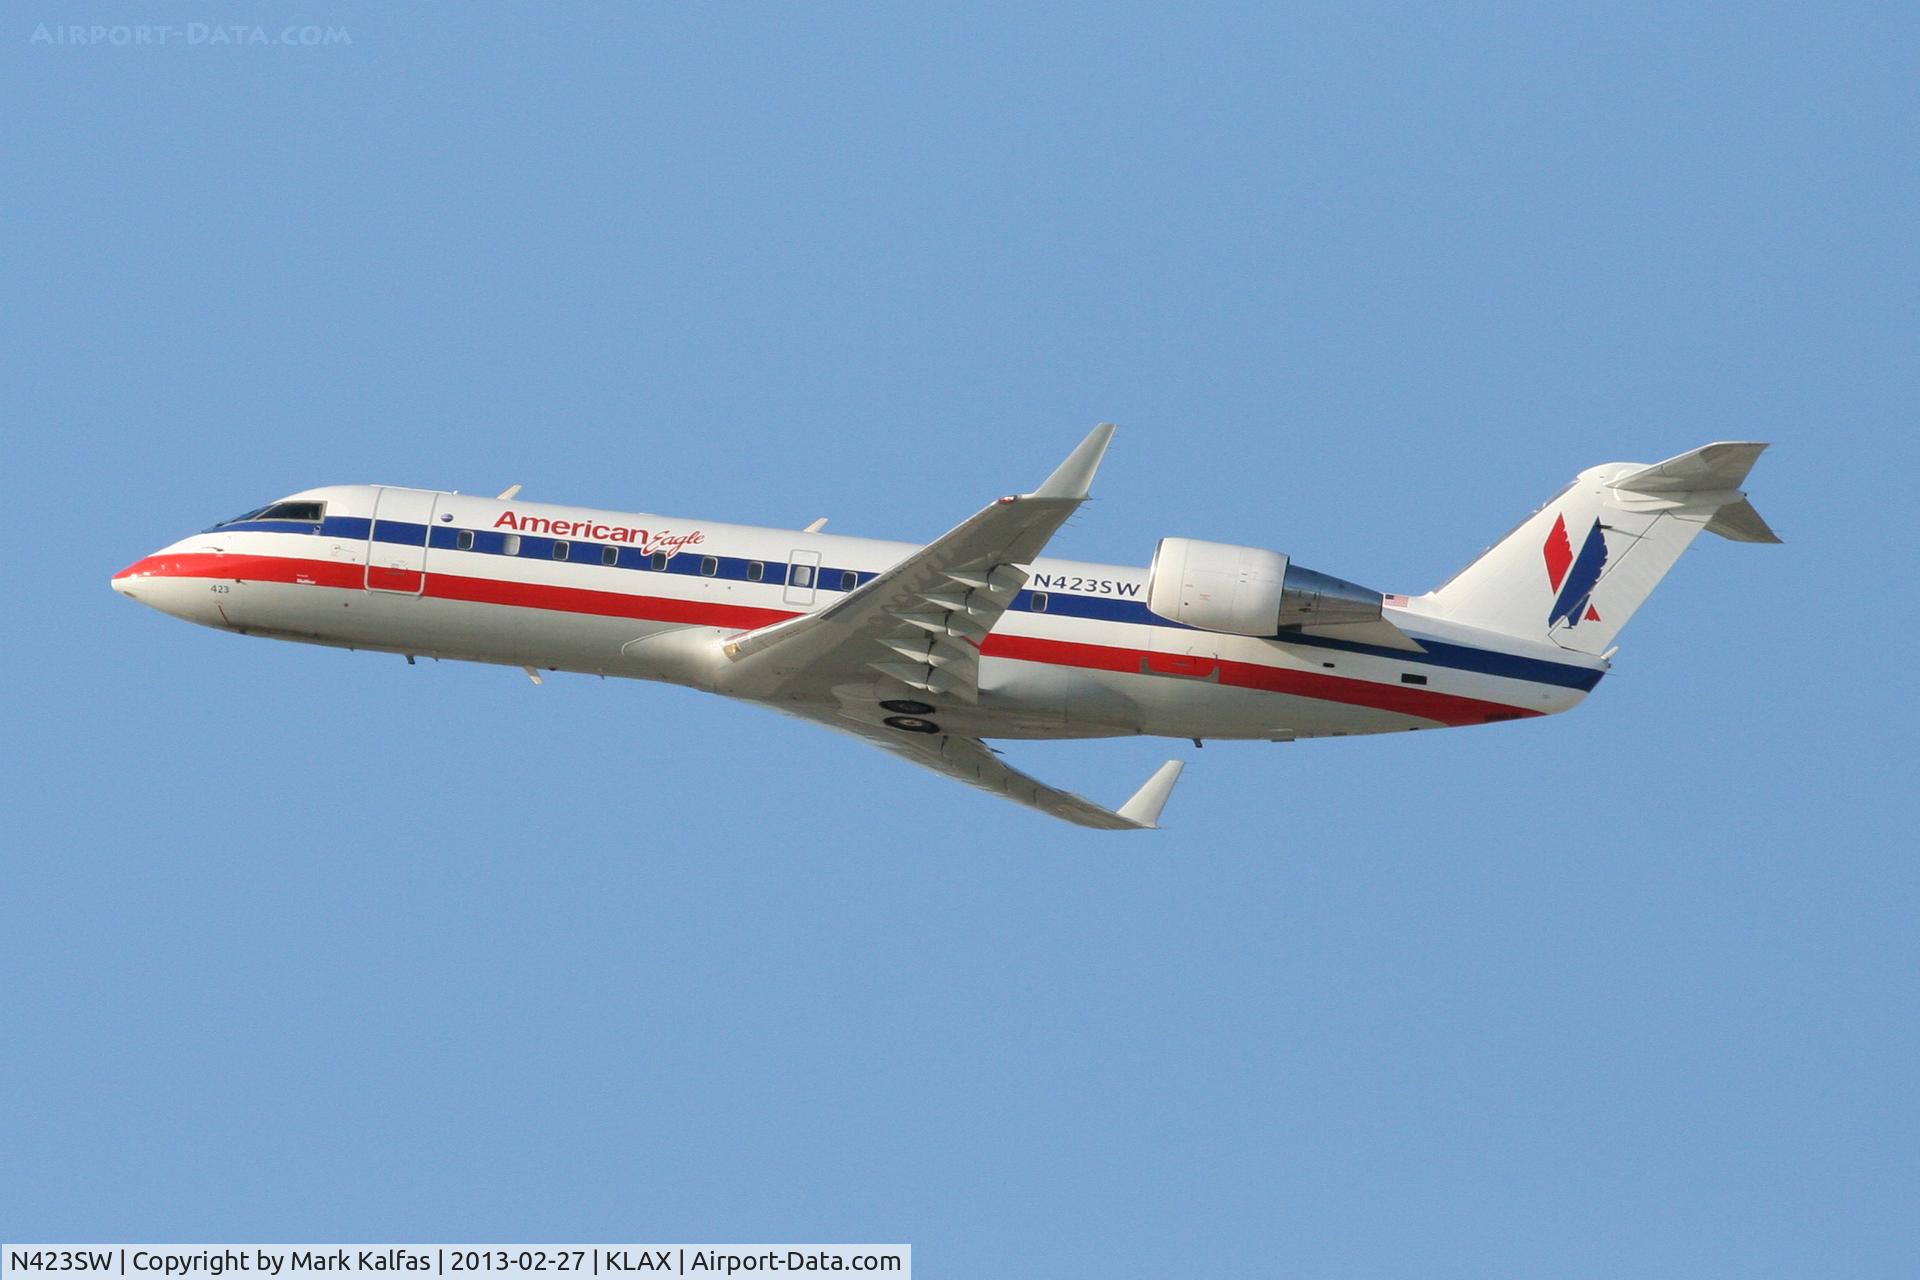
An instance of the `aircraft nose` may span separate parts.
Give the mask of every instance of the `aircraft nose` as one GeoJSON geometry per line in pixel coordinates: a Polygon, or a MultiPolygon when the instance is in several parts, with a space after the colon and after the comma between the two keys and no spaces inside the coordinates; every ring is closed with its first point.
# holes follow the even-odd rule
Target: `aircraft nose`
{"type": "Polygon", "coordinates": [[[110,584],[116,592],[128,598],[165,612],[175,612],[182,599],[181,565],[177,557],[157,555],[142,558],[113,575],[110,584]]]}
{"type": "Polygon", "coordinates": [[[232,604],[233,570],[217,552],[203,551],[190,542],[169,546],[130,565],[115,574],[109,582],[116,592],[143,605],[179,619],[219,628],[231,628],[234,624],[226,608],[232,604]],[[213,584],[216,577],[232,577],[228,584],[213,584]]]}
{"type": "Polygon", "coordinates": [[[143,559],[121,570],[112,577],[110,584],[116,592],[125,595],[132,595],[131,589],[141,576],[145,576],[145,570],[149,563],[149,559],[143,559]]]}
{"type": "Polygon", "coordinates": [[[137,599],[143,586],[167,575],[170,567],[160,557],[146,556],[113,575],[110,584],[116,592],[137,599]]]}

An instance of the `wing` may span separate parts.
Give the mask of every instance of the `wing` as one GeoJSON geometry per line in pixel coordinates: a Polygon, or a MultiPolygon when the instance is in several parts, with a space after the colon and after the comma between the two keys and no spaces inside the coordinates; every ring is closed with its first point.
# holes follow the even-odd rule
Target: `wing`
{"type": "Polygon", "coordinates": [[[826,608],[733,637],[723,645],[729,663],[716,682],[721,691],[763,699],[780,710],[860,737],[912,762],[1079,825],[1112,830],[1153,828],[1182,766],[1168,761],[1120,810],[1110,810],[1013,769],[979,739],[941,732],[925,721],[919,730],[874,722],[836,697],[837,687],[860,682],[870,688],[878,675],[910,689],[970,703],[978,699],[980,645],[1029,578],[1025,566],[1038,558],[1046,543],[1084,500],[1113,433],[1113,424],[1100,424],[1034,493],[1004,497],[826,608]]]}
{"type": "Polygon", "coordinates": [[[731,665],[721,678],[728,693],[775,699],[799,686],[823,691],[853,679],[872,680],[876,671],[912,689],[969,702],[978,699],[979,647],[1030,576],[1024,566],[1037,558],[1048,541],[1085,499],[1115,427],[1100,424],[1034,493],[1001,498],[935,541],[823,609],[733,637],[724,646],[731,665]]]}
{"type": "Polygon", "coordinates": [[[1104,830],[1156,829],[1163,808],[1184,765],[1173,759],[1161,766],[1133,796],[1116,811],[1098,805],[1078,795],[1048,785],[1004,763],[999,754],[979,739],[939,733],[929,734],[904,732],[821,709],[788,705],[778,708],[792,714],[860,737],[914,763],[1077,825],[1104,830]]]}

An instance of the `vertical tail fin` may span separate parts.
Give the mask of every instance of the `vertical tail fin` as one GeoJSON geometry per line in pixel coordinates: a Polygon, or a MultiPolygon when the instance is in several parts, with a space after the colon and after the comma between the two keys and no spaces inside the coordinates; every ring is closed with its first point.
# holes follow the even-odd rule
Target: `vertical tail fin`
{"type": "Polygon", "coordinates": [[[1657,464],[1612,463],[1587,470],[1494,547],[1424,599],[1433,613],[1463,624],[1531,639],[1548,639],[1570,650],[1597,655],[1608,649],[1623,626],[1700,532],[1705,529],[1737,541],[1779,542],[1739,489],[1766,444],[1746,442],[1713,443],[1657,464]]]}

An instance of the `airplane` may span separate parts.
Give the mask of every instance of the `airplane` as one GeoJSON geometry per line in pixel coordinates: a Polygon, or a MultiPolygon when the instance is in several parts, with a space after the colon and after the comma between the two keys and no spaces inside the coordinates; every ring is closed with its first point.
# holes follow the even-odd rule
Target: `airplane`
{"type": "Polygon", "coordinates": [[[1281,741],[1486,724],[1565,712],[1581,702],[1610,668],[1617,634],[1700,531],[1744,542],[1780,542],[1739,488],[1766,444],[1719,441],[1655,464],[1612,463],[1590,468],[1447,582],[1420,596],[1387,594],[1300,566],[1274,550],[1164,537],[1146,569],[1046,558],[1042,549],[1086,499],[1115,427],[1102,423],[1034,491],[1000,497],[927,546],[825,534],[821,519],[801,531],[523,502],[517,484],[495,497],[370,484],[307,489],[223,521],[143,558],[111,578],[115,591],[172,616],[239,634],[388,653],[519,666],[538,684],[546,671],[661,680],[753,702],[850,733],[916,763],[1067,821],[1097,829],[1154,829],[1183,765],[1171,759],[1114,810],[1015,770],[986,740],[1134,736],[1281,741]]]}

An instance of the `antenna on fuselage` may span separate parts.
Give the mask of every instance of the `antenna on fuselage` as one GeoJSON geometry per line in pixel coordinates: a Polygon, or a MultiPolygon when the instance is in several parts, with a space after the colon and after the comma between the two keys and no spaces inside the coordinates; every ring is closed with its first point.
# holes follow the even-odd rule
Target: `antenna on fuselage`
{"type": "Polygon", "coordinates": [[[519,494],[523,486],[519,483],[515,483],[497,495],[497,500],[511,500],[519,494]]]}
{"type": "Polygon", "coordinates": [[[803,532],[811,534],[820,532],[828,524],[828,517],[820,517],[806,526],[803,532]]]}

